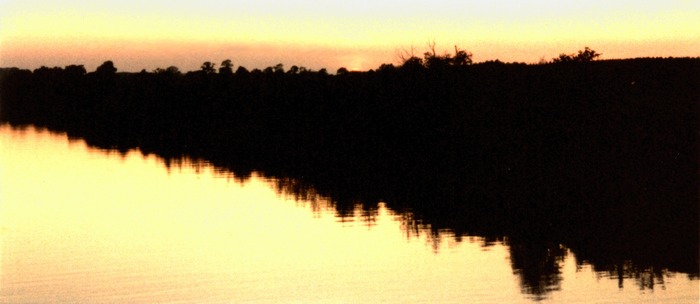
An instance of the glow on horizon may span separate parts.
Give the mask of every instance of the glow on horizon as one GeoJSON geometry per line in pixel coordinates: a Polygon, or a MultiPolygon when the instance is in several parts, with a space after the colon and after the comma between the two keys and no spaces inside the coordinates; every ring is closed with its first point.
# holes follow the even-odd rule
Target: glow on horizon
{"type": "MultiPolygon", "coordinates": [[[[228,58],[254,69],[275,64],[275,59],[298,59],[282,63],[306,65],[316,69],[324,65],[352,65],[356,68],[376,68],[380,63],[395,62],[395,50],[415,46],[419,55],[429,41],[436,41],[440,50],[451,51],[453,44],[474,52],[476,61],[491,60],[535,62],[542,57],[548,59],[562,52],[573,52],[588,45],[610,58],[650,56],[700,56],[700,1],[688,0],[656,1],[609,1],[605,0],[575,1],[566,0],[556,1],[406,1],[400,2],[383,0],[363,1],[232,1],[225,3],[214,1],[84,1],[76,0],[56,2],[39,0],[19,1],[0,1],[0,66],[51,64],[52,60],[66,62],[69,54],[78,62],[94,62],[112,59],[132,70],[151,65],[154,58],[170,59],[173,65],[180,66],[185,57],[200,63],[204,60],[218,61],[228,58]],[[322,54],[310,59],[303,55],[311,50],[322,54]],[[180,54],[168,58],[168,53],[180,54]]],[[[183,70],[197,68],[185,63],[183,70]]]]}

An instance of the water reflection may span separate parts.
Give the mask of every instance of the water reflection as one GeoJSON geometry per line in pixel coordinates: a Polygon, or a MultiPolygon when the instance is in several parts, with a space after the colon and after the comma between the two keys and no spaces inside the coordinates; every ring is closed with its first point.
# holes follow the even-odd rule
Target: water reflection
{"type": "Polygon", "coordinates": [[[372,204],[358,203],[338,209],[338,203],[298,179],[265,177],[255,173],[242,177],[199,160],[179,159],[166,160],[137,152],[107,152],[90,148],[80,141],[68,141],[66,136],[33,130],[17,131],[3,125],[0,134],[2,253],[0,303],[214,302],[354,302],[358,303],[455,302],[601,301],[697,302],[699,281],[682,273],[659,269],[640,268],[627,262],[613,268],[596,268],[563,245],[519,236],[469,235],[435,225],[416,212],[392,210],[388,203],[372,204]]]}
{"type": "Polygon", "coordinates": [[[509,247],[511,264],[514,271],[519,277],[523,292],[534,295],[539,299],[550,292],[560,290],[562,281],[561,270],[567,251],[562,245],[554,244],[548,244],[540,242],[526,242],[510,240],[509,247]]]}

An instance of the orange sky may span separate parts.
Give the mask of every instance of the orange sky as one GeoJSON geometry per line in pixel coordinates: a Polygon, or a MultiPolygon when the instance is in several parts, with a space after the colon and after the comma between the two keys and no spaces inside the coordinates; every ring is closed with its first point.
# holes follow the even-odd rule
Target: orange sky
{"type": "Polygon", "coordinates": [[[632,1],[628,0],[490,1],[389,1],[385,0],[331,1],[308,0],[272,1],[228,1],[225,5],[215,1],[86,1],[0,0],[0,66],[31,68],[84,63],[90,71],[105,60],[112,60],[121,71],[136,71],[174,65],[185,71],[196,69],[205,61],[220,62],[227,59],[251,69],[283,63],[288,67],[295,64],[315,69],[328,68],[331,72],[342,66],[362,70],[378,67],[382,63],[397,63],[397,52],[414,46],[420,55],[431,41],[436,41],[438,51],[451,51],[455,44],[472,52],[476,61],[499,59],[503,61],[536,62],[541,58],[550,59],[563,52],[572,53],[587,46],[603,54],[602,58],[622,58],[648,56],[700,56],[700,0],[632,1]]]}

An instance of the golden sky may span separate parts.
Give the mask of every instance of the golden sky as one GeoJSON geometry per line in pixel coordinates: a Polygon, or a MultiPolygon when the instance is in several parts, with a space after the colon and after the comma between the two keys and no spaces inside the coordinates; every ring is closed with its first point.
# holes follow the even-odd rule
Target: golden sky
{"type": "Polygon", "coordinates": [[[475,61],[499,59],[503,61],[537,62],[541,58],[549,59],[563,52],[572,53],[587,46],[603,54],[603,58],[622,58],[648,56],[700,56],[700,0],[591,0],[521,1],[487,0],[460,1],[448,0],[415,1],[359,0],[216,1],[212,0],[186,1],[146,1],[140,0],[94,1],[0,0],[0,66],[35,67],[74,64],[85,64],[89,71],[105,60],[113,60],[119,70],[130,71],[175,65],[182,70],[196,69],[205,61],[220,62],[226,58],[249,68],[262,68],[282,62],[288,67],[294,64],[315,69],[325,67],[333,71],[341,66],[356,69],[376,68],[382,63],[397,63],[397,52],[414,47],[420,55],[431,41],[436,41],[438,51],[449,51],[456,45],[473,52],[475,61]]]}

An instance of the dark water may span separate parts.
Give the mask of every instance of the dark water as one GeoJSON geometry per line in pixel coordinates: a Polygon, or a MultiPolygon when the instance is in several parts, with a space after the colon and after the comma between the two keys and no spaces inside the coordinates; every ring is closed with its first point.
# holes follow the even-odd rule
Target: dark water
{"type": "MultiPolygon", "coordinates": [[[[143,303],[168,302],[252,303],[380,303],[548,302],[565,303],[580,302],[697,303],[700,296],[697,263],[697,222],[684,223],[689,217],[668,218],[669,211],[631,212],[632,208],[605,210],[612,213],[605,216],[580,213],[569,219],[580,224],[550,226],[548,215],[524,208],[504,217],[496,211],[464,216],[465,210],[439,202],[447,197],[418,197],[424,204],[398,204],[404,197],[393,197],[351,204],[350,193],[346,203],[323,194],[323,189],[335,189],[338,185],[319,185],[318,190],[298,179],[269,177],[257,172],[237,175],[205,162],[184,158],[179,161],[168,161],[133,150],[125,153],[88,147],[83,140],[70,140],[64,135],[29,129],[17,130],[5,125],[0,129],[0,209],[1,236],[0,303],[143,303]],[[544,222],[533,220],[514,221],[521,217],[541,218],[544,222]]],[[[337,198],[344,194],[335,190],[337,198]]]]}

